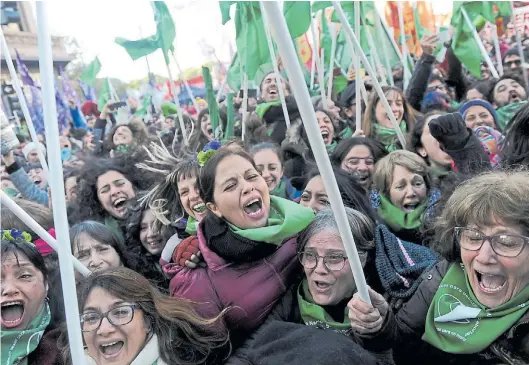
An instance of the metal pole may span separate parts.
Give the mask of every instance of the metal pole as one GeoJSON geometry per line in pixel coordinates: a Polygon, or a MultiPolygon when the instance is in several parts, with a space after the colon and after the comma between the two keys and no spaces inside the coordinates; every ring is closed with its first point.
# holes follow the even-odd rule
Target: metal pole
{"type": "MultiPolygon", "coordinates": [[[[365,86],[360,74],[361,62],[359,57],[353,53],[354,55],[356,73],[355,90],[356,105],[355,112],[355,121],[356,131],[362,130],[362,120],[361,113],[362,105],[360,97],[361,89],[361,85],[365,86]]],[[[357,0],[354,4],[355,27],[355,31],[360,37],[360,4],[357,0]]]]}
{"type": "Polygon", "coordinates": [[[76,288],[69,235],[64,189],[59,132],[57,121],[57,113],[55,97],[53,63],[51,48],[51,39],[48,28],[47,3],[43,1],[36,4],[38,35],[39,68],[42,81],[42,93],[45,129],[47,138],[50,173],[49,178],[53,189],[52,193],[54,224],[59,244],[59,263],[64,300],[70,350],[73,364],[77,365],[86,364],[79,318],[79,310],[76,292],[76,288]]]}
{"type": "Polygon", "coordinates": [[[371,303],[361,261],[358,254],[353,236],[348,222],[344,204],[341,198],[336,180],[320,132],[308,90],[306,86],[294,47],[285,20],[277,2],[262,2],[263,6],[268,18],[281,55],[283,56],[284,63],[301,115],[318,166],[325,184],[331,205],[349,261],[360,297],[366,302],[371,303]]]}
{"type": "Polygon", "coordinates": [[[336,50],[337,36],[336,27],[333,25],[329,25],[329,31],[330,29],[332,39],[331,48],[330,62],[329,69],[328,81],[327,92],[328,97],[331,98],[332,94],[334,67],[334,63],[336,50]]]}
{"type": "MultiPolygon", "coordinates": [[[[403,67],[408,68],[408,51],[405,36],[405,32],[403,16],[402,3],[397,1],[398,7],[399,24],[401,41],[402,53],[402,61],[403,67]]],[[[403,86],[404,90],[406,90],[410,79],[406,73],[404,75],[404,81],[403,86]]]]}
{"type": "Polygon", "coordinates": [[[245,139],[246,125],[247,118],[248,102],[248,78],[247,74],[244,74],[243,79],[243,109],[241,123],[242,121],[241,129],[242,127],[242,141],[246,140],[245,139]]]}
{"type": "Polygon", "coordinates": [[[201,110],[200,109],[197,103],[186,78],[185,75],[180,67],[174,52],[171,52],[173,57],[174,62],[175,62],[179,72],[182,76],[182,79],[187,92],[191,99],[194,107],[196,109],[197,113],[201,110]]]}

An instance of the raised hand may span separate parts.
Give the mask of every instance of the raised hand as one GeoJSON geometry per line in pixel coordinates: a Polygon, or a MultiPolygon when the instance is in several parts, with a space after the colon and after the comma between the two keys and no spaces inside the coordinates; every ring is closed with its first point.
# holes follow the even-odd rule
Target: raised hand
{"type": "Polygon", "coordinates": [[[361,299],[359,293],[355,293],[348,305],[349,311],[348,315],[351,323],[351,326],[356,333],[363,334],[376,333],[381,329],[389,309],[389,306],[384,297],[370,288],[369,289],[369,294],[372,306],[361,299]]]}

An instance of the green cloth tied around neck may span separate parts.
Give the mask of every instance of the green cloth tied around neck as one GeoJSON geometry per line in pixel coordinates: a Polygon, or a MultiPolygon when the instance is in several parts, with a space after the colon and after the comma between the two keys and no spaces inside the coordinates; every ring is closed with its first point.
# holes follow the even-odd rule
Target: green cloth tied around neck
{"type": "Polygon", "coordinates": [[[281,106],[281,102],[280,99],[272,101],[261,103],[256,105],[255,113],[263,120],[264,116],[269,109],[274,106],[281,106]]]}
{"type": "Polygon", "coordinates": [[[409,213],[407,213],[395,206],[380,192],[380,205],[377,210],[379,214],[384,220],[387,225],[395,232],[398,232],[405,229],[418,229],[422,223],[428,204],[428,199],[426,198],[416,209],[409,213]]]}
{"type": "Polygon", "coordinates": [[[271,191],[270,192],[271,195],[286,199],[289,199],[286,189],[286,184],[283,178],[281,180],[280,178],[280,183],[271,191]]]}
{"type": "Polygon", "coordinates": [[[509,123],[512,118],[528,101],[521,101],[519,102],[514,102],[503,107],[497,109],[496,112],[498,116],[497,125],[500,131],[505,131],[509,123]]]}
{"type": "Polygon", "coordinates": [[[308,283],[306,277],[299,286],[297,293],[298,304],[302,320],[307,325],[323,329],[330,329],[338,333],[346,335],[350,334],[352,330],[348,315],[348,310],[347,306],[345,307],[344,322],[335,322],[329,314],[319,305],[315,304],[308,288],[308,283]]]}
{"type": "MultiPolygon", "coordinates": [[[[385,127],[374,121],[373,126],[374,133],[374,137],[378,140],[385,146],[387,151],[390,152],[403,148],[397,145],[398,141],[399,142],[397,133],[395,129],[385,127]]],[[[407,127],[406,123],[403,119],[399,125],[400,129],[404,135],[407,133],[407,127]]]]}
{"type": "Polygon", "coordinates": [[[189,216],[187,222],[185,230],[185,232],[191,235],[196,235],[197,233],[199,222],[195,219],[193,217],[189,216]]]}
{"type": "Polygon", "coordinates": [[[297,234],[309,225],[314,218],[314,214],[312,209],[302,206],[289,200],[274,196],[270,196],[270,209],[268,222],[266,226],[258,228],[241,229],[228,222],[231,229],[235,234],[250,240],[258,242],[262,242],[279,245],[289,238],[297,234]]]}
{"type": "Polygon", "coordinates": [[[27,365],[28,361],[27,356],[37,348],[47,327],[50,323],[51,318],[51,314],[49,306],[47,302],[46,302],[38,315],[34,318],[26,329],[22,330],[4,330],[0,331],[1,345],[1,365],[27,365]]]}
{"type": "Polygon", "coordinates": [[[460,263],[454,263],[444,277],[430,305],[426,319],[425,332],[422,339],[433,346],[445,352],[456,354],[469,354],[478,353],[489,347],[492,343],[519,321],[529,308],[529,285],[524,288],[514,297],[505,303],[493,308],[488,308],[479,302],[472,290],[464,265],[460,263]]]}
{"type": "Polygon", "coordinates": [[[335,149],[337,145],[337,143],[334,139],[330,145],[326,145],[326,149],[328,154],[331,154],[335,149]]]}

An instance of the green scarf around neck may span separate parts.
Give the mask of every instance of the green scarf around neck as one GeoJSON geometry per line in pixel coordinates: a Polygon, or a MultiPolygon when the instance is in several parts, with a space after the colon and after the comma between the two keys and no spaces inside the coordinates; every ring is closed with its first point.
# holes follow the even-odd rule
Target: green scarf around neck
{"type": "Polygon", "coordinates": [[[334,139],[330,145],[326,145],[326,149],[328,154],[331,154],[335,149],[337,145],[336,139],[335,141],[334,139]]]}
{"type": "Polygon", "coordinates": [[[120,224],[118,220],[114,217],[109,215],[107,215],[104,220],[104,225],[111,229],[119,238],[123,243],[125,240],[124,235],[121,229],[120,228],[120,224]]]}
{"type": "Polygon", "coordinates": [[[196,235],[197,233],[199,222],[193,218],[194,217],[189,216],[187,222],[185,230],[185,232],[191,235],[196,235]]]}
{"type": "MultiPolygon", "coordinates": [[[[396,130],[392,128],[388,128],[383,126],[376,122],[374,122],[373,125],[374,135],[373,137],[377,139],[385,146],[387,151],[391,152],[398,149],[397,143],[399,142],[396,130]]],[[[407,127],[406,123],[403,119],[399,125],[400,129],[404,135],[407,133],[407,127]]]]}
{"type": "Polygon", "coordinates": [[[352,332],[351,324],[348,317],[348,308],[345,307],[344,321],[341,323],[335,322],[329,314],[320,306],[314,303],[313,299],[308,288],[308,283],[306,277],[299,286],[297,293],[298,304],[301,316],[302,319],[305,325],[312,326],[323,329],[330,329],[338,333],[348,335],[352,332]]]}
{"type": "Polygon", "coordinates": [[[518,102],[515,102],[507,105],[496,110],[498,116],[497,125],[499,130],[505,132],[505,130],[513,116],[528,102],[526,101],[522,101],[518,102]]]}
{"type": "Polygon", "coordinates": [[[271,195],[282,198],[287,199],[288,199],[288,195],[286,189],[286,184],[283,178],[281,178],[280,181],[280,183],[271,191],[270,192],[271,195]]]}
{"type": "Polygon", "coordinates": [[[258,116],[262,119],[264,118],[264,115],[271,107],[276,106],[281,106],[281,102],[278,98],[278,100],[273,100],[275,101],[261,103],[257,105],[255,111],[258,116]]]}
{"type": "Polygon", "coordinates": [[[455,262],[444,277],[430,305],[426,319],[425,332],[422,339],[433,346],[445,352],[456,354],[471,354],[480,352],[487,348],[498,338],[512,327],[529,309],[529,285],[519,292],[516,296],[500,306],[489,308],[480,303],[473,292],[463,264],[455,262]]]}
{"type": "Polygon", "coordinates": [[[397,232],[407,229],[418,229],[422,223],[428,204],[428,198],[413,211],[410,213],[406,213],[399,208],[394,206],[382,193],[379,193],[380,199],[380,205],[377,210],[377,211],[391,229],[392,231],[397,232]]]}
{"type": "Polygon", "coordinates": [[[312,209],[300,205],[289,200],[274,196],[270,196],[270,210],[268,222],[266,226],[258,228],[241,229],[229,223],[230,227],[235,234],[250,240],[258,242],[264,242],[279,245],[285,240],[295,235],[308,226],[313,220],[314,216],[312,209]]]}
{"type": "Polygon", "coordinates": [[[20,331],[16,330],[3,330],[0,332],[1,344],[1,364],[4,365],[28,365],[28,355],[36,349],[40,342],[45,330],[49,324],[51,319],[51,314],[49,306],[46,301],[44,306],[40,313],[34,318],[26,329],[20,331]]]}

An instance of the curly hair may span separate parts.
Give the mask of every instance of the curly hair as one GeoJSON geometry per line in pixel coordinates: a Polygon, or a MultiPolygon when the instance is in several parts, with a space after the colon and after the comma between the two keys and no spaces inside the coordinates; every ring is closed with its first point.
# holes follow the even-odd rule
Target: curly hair
{"type": "Polygon", "coordinates": [[[129,128],[132,133],[133,139],[133,148],[144,145],[148,143],[149,138],[146,127],[143,123],[133,121],[129,123],[125,124],[118,124],[114,126],[108,134],[105,140],[105,148],[110,151],[116,148],[116,146],[113,141],[113,138],[116,132],[119,128],[124,126],[129,128]]]}

